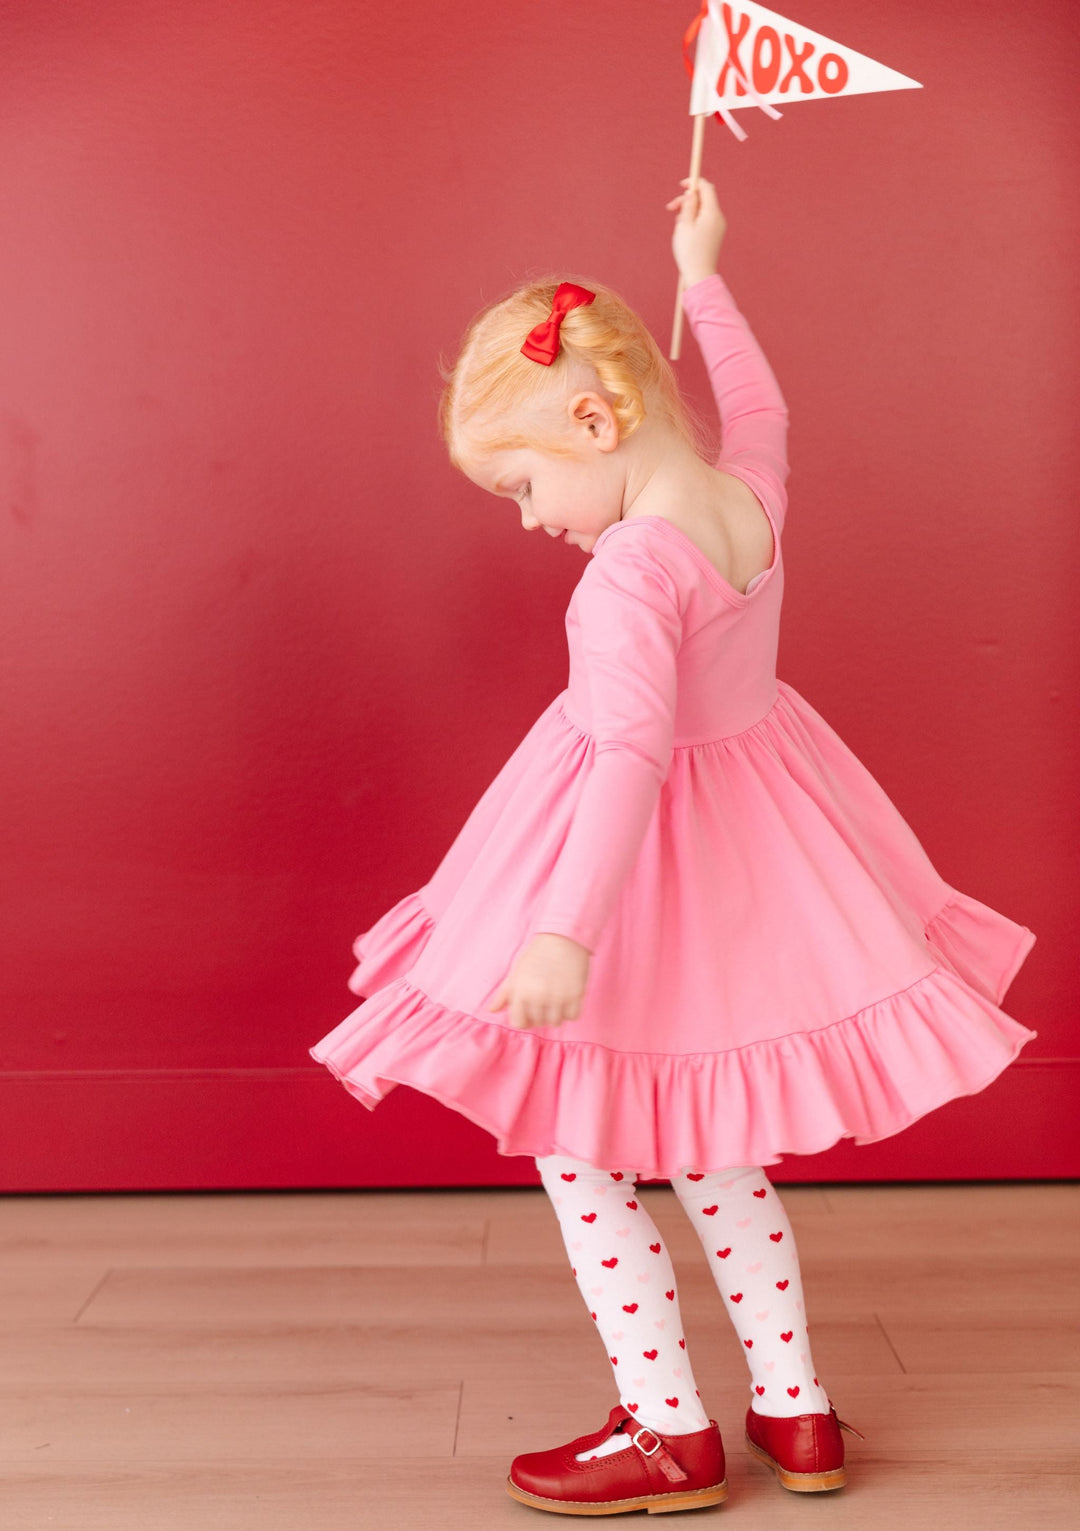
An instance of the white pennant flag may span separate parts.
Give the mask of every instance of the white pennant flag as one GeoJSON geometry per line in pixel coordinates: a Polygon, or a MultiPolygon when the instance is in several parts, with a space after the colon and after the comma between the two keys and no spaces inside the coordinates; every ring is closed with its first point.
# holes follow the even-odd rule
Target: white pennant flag
{"type": "Polygon", "coordinates": [[[732,108],[758,107],[774,119],[783,115],[772,106],[898,89],[922,88],[921,83],[750,0],[704,0],[697,22],[697,45],[692,74],[690,113],[695,116],[718,113],[740,141],[748,137],[730,115],[732,108]]]}

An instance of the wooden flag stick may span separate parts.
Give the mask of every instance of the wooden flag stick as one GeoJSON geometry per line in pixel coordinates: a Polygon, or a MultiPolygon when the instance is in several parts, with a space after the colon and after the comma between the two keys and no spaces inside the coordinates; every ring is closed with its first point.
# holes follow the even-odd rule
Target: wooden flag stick
{"type": "MultiPolygon", "coordinates": [[[[708,114],[699,114],[694,116],[694,122],[688,195],[693,194],[696,189],[701,167],[704,137],[704,129],[708,114]]],[[[685,284],[680,271],[677,291],[671,347],[668,359],[677,360],[680,356],[681,337],[683,316],[682,299],[685,284]]]]}

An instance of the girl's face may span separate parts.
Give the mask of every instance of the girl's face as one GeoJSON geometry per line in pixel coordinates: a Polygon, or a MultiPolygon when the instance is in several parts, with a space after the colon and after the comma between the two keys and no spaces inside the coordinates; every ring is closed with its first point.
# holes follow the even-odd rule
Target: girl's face
{"type": "Polygon", "coordinates": [[[467,475],[477,485],[520,505],[521,523],[525,530],[543,529],[550,535],[590,552],[600,534],[622,516],[626,469],[614,449],[618,444],[618,427],[607,403],[589,395],[576,398],[570,406],[571,425],[568,443],[578,454],[571,458],[554,455],[535,447],[495,452],[482,461],[471,462],[467,475]]]}

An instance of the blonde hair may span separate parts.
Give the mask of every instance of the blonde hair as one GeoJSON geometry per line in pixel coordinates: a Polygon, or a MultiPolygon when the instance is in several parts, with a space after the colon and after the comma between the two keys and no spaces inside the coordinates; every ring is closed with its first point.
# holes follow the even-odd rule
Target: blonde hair
{"type": "Polygon", "coordinates": [[[448,369],[441,357],[439,371],[445,385],[438,403],[439,430],[454,466],[462,470],[464,457],[523,448],[537,448],[557,456],[575,456],[557,432],[543,429],[543,416],[558,417],[558,409],[576,392],[599,384],[617,419],[620,442],[632,435],[649,415],[666,421],[701,456],[713,461],[717,454],[712,429],[681,394],[675,373],[641,318],[617,292],[591,279],[550,275],[533,280],[481,310],[466,327],[456,363],[448,369]],[[595,292],[594,302],[571,309],[560,324],[560,350],[550,367],[535,363],[519,349],[532,328],[549,317],[556,288],[566,279],[595,292]]]}

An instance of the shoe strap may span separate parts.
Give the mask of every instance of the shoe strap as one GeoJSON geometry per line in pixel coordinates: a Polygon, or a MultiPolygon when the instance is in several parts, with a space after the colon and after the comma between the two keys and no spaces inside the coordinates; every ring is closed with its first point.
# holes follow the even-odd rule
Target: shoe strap
{"type": "Polygon", "coordinates": [[[861,1439],[865,1440],[866,1438],[859,1430],[847,1423],[839,1419],[836,1415],[835,1407],[830,1397],[828,1401],[831,1414],[836,1417],[838,1426],[850,1433],[857,1435],[861,1439]]]}
{"type": "Polygon", "coordinates": [[[681,1467],[668,1449],[661,1437],[649,1427],[642,1426],[631,1416],[627,1417],[636,1427],[631,1437],[633,1443],[643,1455],[654,1461],[669,1481],[676,1482],[685,1481],[689,1476],[681,1467]],[[655,1442],[655,1446],[643,1445],[638,1438],[641,1435],[651,1436],[655,1442]]]}
{"type": "Polygon", "coordinates": [[[865,1441],[866,1437],[862,1433],[854,1427],[837,1418],[837,1424],[843,1429],[858,1436],[865,1441]]]}

